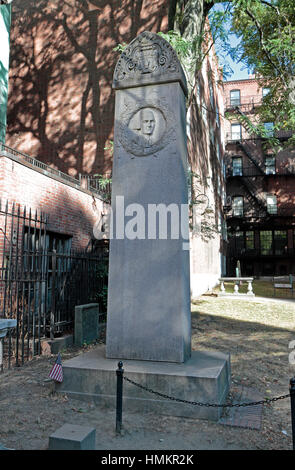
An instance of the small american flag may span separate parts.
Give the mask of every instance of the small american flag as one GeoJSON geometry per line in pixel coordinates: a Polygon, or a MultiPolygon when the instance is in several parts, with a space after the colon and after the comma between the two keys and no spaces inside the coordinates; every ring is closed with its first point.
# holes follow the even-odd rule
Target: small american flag
{"type": "Polygon", "coordinates": [[[61,358],[60,354],[59,352],[55,363],[49,375],[50,378],[57,382],[62,382],[63,380],[63,374],[61,358]]]}

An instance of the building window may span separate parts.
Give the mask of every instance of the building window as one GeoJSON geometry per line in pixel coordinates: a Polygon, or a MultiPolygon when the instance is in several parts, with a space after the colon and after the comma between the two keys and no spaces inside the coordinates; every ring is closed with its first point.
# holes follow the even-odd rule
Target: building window
{"type": "Polygon", "coordinates": [[[215,135],[213,127],[212,127],[210,123],[209,132],[210,141],[212,145],[213,147],[214,145],[215,135]]]}
{"type": "Polygon", "coordinates": [[[236,106],[240,105],[240,90],[231,90],[230,93],[230,105],[232,106],[236,106]]]}
{"type": "Polygon", "coordinates": [[[267,156],[265,159],[265,172],[267,175],[271,174],[275,174],[276,172],[276,165],[275,156],[267,156]]]}
{"type": "Polygon", "coordinates": [[[214,95],[212,83],[210,82],[209,86],[210,102],[212,107],[213,107],[214,101],[214,95]]]}
{"type": "Polygon", "coordinates": [[[227,167],[225,162],[223,160],[222,165],[223,177],[225,181],[226,179],[226,175],[227,167]]]}
{"type": "Polygon", "coordinates": [[[260,243],[261,255],[282,255],[287,253],[288,247],[288,239],[286,230],[276,230],[272,231],[260,231],[260,243]]]}
{"type": "Polygon", "coordinates": [[[241,124],[231,124],[231,140],[241,140],[241,124]]]}
{"type": "Polygon", "coordinates": [[[274,123],[272,122],[265,122],[264,124],[264,128],[266,137],[272,137],[274,134],[274,123]]]}
{"type": "Polygon", "coordinates": [[[235,176],[242,176],[243,171],[242,166],[242,157],[233,157],[232,160],[232,175],[235,176]]]}
{"type": "Polygon", "coordinates": [[[245,234],[245,246],[246,250],[253,250],[254,248],[254,231],[246,231],[245,234]]]}
{"type": "Polygon", "coordinates": [[[220,161],[221,158],[220,147],[218,140],[217,139],[216,146],[216,153],[218,161],[220,161]]]}
{"type": "Polygon", "coordinates": [[[275,230],[274,233],[274,254],[277,255],[281,255],[287,252],[288,245],[287,232],[286,230],[275,230]]]}
{"type": "Polygon", "coordinates": [[[220,126],[220,119],[219,110],[217,104],[216,105],[216,124],[219,128],[220,126]]]}
{"type": "Polygon", "coordinates": [[[235,216],[242,217],[243,215],[244,210],[243,209],[243,197],[241,196],[235,196],[237,197],[233,197],[233,215],[235,216]]]}
{"type": "Polygon", "coordinates": [[[198,83],[197,82],[196,91],[197,104],[200,105],[200,101],[201,103],[200,98],[201,94],[200,89],[200,84],[198,83]]]}
{"type": "Polygon", "coordinates": [[[269,255],[273,254],[273,240],[272,231],[260,231],[260,247],[261,255],[269,255]]]}
{"type": "Polygon", "coordinates": [[[244,235],[242,231],[237,231],[234,236],[235,236],[235,247],[236,251],[240,253],[244,251],[244,235]]]}
{"type": "Polygon", "coordinates": [[[206,106],[202,105],[202,118],[205,124],[206,126],[207,124],[207,111],[206,106]]]}
{"type": "Polygon", "coordinates": [[[271,214],[277,214],[277,197],[274,195],[268,194],[267,196],[266,194],[267,210],[270,215],[271,214]]]}
{"type": "Polygon", "coordinates": [[[226,221],[223,218],[222,220],[222,236],[223,240],[227,241],[228,240],[227,227],[226,221]]]}

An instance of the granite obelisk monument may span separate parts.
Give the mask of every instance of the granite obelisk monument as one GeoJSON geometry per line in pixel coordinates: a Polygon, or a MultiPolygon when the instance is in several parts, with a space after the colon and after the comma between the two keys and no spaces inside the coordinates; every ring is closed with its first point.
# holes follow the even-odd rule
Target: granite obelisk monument
{"type": "Polygon", "coordinates": [[[185,363],[191,353],[189,252],[188,247],[189,238],[187,172],[186,121],[185,98],[187,91],[185,75],[175,52],[169,44],[157,34],[144,32],[131,42],[121,55],[115,68],[113,84],[115,91],[115,117],[112,192],[112,235],[110,249],[106,357],[115,358],[185,363]]]}
{"type": "MultiPolygon", "coordinates": [[[[230,355],[225,353],[209,351],[191,351],[190,279],[189,274],[189,239],[187,175],[186,117],[185,109],[186,81],[176,54],[169,44],[156,34],[144,32],[131,42],[120,56],[114,72],[115,104],[114,153],[112,186],[112,214],[110,228],[110,251],[106,348],[100,346],[63,363],[64,381],[56,387],[67,395],[86,400],[93,399],[101,406],[113,406],[116,401],[116,370],[119,360],[123,360],[126,377],[164,395],[196,402],[223,403],[230,387],[230,355]]],[[[156,398],[148,391],[140,390],[132,384],[124,382],[124,408],[129,410],[219,420],[222,408],[194,406],[165,398],[156,398]]]]}

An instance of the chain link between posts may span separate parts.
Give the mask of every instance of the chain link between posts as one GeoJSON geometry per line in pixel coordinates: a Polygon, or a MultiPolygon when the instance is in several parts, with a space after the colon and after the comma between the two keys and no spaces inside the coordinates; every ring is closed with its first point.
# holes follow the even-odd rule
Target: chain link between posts
{"type": "Polygon", "coordinates": [[[149,388],[137,383],[123,375],[124,380],[139,388],[155,395],[172,401],[193,405],[198,406],[218,408],[226,408],[241,407],[254,406],[266,404],[269,404],[276,401],[290,397],[290,393],[280,396],[272,398],[268,398],[259,401],[246,403],[228,404],[223,404],[205,403],[194,401],[190,401],[178,398],[172,397],[168,395],[155,391],[149,388]]]}

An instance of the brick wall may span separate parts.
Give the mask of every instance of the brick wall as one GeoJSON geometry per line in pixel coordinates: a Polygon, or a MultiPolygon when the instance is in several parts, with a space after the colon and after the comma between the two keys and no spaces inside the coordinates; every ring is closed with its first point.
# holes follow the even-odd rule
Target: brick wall
{"type": "Polygon", "coordinates": [[[119,54],[112,49],[120,43],[128,43],[144,30],[156,32],[167,30],[169,4],[168,0],[121,0],[79,1],[71,0],[64,2],[57,0],[14,0],[12,16],[10,72],[8,108],[8,123],[6,144],[74,176],[80,173],[92,174],[109,172],[111,168],[112,155],[110,151],[105,149],[113,138],[114,93],[112,89],[112,77],[119,54]]]}
{"type": "Polygon", "coordinates": [[[2,207],[7,199],[11,206],[13,202],[20,204],[22,209],[25,207],[32,210],[33,215],[37,209],[39,215],[41,211],[47,214],[49,218],[48,230],[65,235],[72,236],[72,249],[83,250],[87,247],[90,240],[94,238],[93,233],[93,227],[98,223],[104,206],[102,200],[88,191],[79,189],[60,181],[56,178],[47,176],[37,169],[33,168],[29,164],[21,163],[0,154],[0,191],[2,202],[2,207]]]}
{"type": "Polygon", "coordinates": [[[215,54],[213,48],[203,62],[202,67],[197,77],[197,82],[192,99],[192,103],[187,118],[190,125],[190,131],[188,137],[189,158],[192,171],[197,175],[193,179],[192,197],[197,198],[199,193],[207,196],[208,209],[213,211],[205,215],[200,215],[200,207],[197,203],[193,209],[191,240],[191,286],[192,298],[196,297],[216,285],[225,265],[225,242],[222,231],[225,184],[223,167],[224,157],[223,116],[223,102],[222,89],[219,84],[220,78],[215,54]],[[206,225],[209,229],[200,231],[200,223],[206,225]],[[215,232],[215,228],[219,227],[219,232],[215,232]]]}

